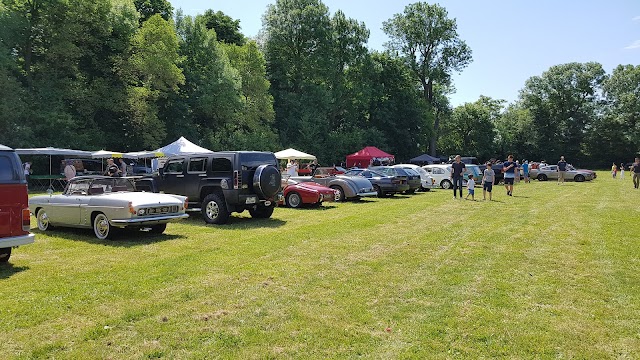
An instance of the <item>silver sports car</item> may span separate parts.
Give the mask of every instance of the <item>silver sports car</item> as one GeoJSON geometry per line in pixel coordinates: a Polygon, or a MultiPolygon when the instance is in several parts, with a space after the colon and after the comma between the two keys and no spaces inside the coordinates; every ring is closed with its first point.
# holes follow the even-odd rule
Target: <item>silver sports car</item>
{"type": "Polygon", "coordinates": [[[36,196],[29,199],[29,206],[37,218],[38,228],[43,232],[56,226],[82,228],[93,228],[96,238],[105,239],[113,236],[114,228],[147,229],[152,233],[160,234],[165,231],[167,223],[187,218],[186,209],[188,205],[187,198],[183,196],[142,192],[137,192],[132,178],[116,178],[100,176],[84,176],[70,179],[62,195],[52,195],[36,196]]]}
{"type": "MultiPolygon", "coordinates": [[[[567,167],[567,171],[564,172],[564,180],[573,180],[577,182],[581,182],[588,181],[595,179],[597,175],[594,171],[583,169],[576,169],[572,166],[568,165],[567,167]]],[[[530,177],[536,179],[540,181],[552,180],[557,180],[559,174],[557,165],[552,165],[543,167],[539,169],[535,169],[530,171],[530,177]]]]}

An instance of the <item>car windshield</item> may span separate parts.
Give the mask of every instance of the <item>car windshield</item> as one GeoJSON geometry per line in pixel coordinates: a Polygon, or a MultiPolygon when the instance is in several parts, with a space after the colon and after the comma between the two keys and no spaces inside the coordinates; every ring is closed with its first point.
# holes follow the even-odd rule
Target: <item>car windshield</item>
{"type": "Polygon", "coordinates": [[[99,178],[97,179],[82,179],[71,181],[69,182],[65,191],[65,194],[70,195],[97,195],[105,193],[126,192],[135,192],[135,186],[132,179],[124,178],[99,178]]]}
{"type": "Polygon", "coordinates": [[[402,169],[408,174],[412,176],[419,176],[419,174],[415,171],[413,169],[407,168],[402,169]]]}
{"type": "Polygon", "coordinates": [[[345,175],[355,176],[359,176],[364,171],[360,169],[353,169],[346,172],[345,175]]]}

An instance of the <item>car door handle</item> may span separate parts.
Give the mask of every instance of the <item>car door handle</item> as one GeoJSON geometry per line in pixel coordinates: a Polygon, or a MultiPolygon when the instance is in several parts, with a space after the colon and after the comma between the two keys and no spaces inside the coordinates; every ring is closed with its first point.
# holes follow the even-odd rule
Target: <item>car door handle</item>
{"type": "Polygon", "coordinates": [[[206,174],[200,174],[199,177],[205,177],[208,175],[206,174]]]}
{"type": "Polygon", "coordinates": [[[183,175],[178,175],[175,177],[179,178],[183,178],[185,176],[183,175]]]}

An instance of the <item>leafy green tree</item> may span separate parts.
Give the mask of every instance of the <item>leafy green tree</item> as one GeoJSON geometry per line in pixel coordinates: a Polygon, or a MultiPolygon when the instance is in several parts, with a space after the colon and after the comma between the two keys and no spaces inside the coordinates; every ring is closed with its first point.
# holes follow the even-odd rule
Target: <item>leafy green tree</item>
{"type": "Polygon", "coordinates": [[[166,134],[165,123],[159,119],[158,115],[161,107],[166,103],[169,95],[178,91],[180,85],[184,84],[185,80],[182,70],[178,66],[181,60],[178,51],[179,47],[177,35],[171,23],[163,19],[159,14],[150,17],[135,34],[132,39],[132,53],[128,60],[127,77],[129,84],[127,89],[128,113],[130,121],[128,125],[130,131],[125,134],[126,140],[146,148],[156,148],[165,140],[166,134]]]}
{"type": "MultiPolygon", "coordinates": [[[[611,143],[619,143],[620,150],[625,151],[630,151],[636,154],[640,154],[640,65],[620,65],[614,69],[611,76],[604,81],[603,87],[608,104],[606,109],[607,116],[612,124],[611,125],[619,129],[621,133],[617,139],[611,139],[611,143]]],[[[620,156],[624,154],[614,154],[620,156]]]]}
{"type": "Polygon", "coordinates": [[[564,155],[572,161],[578,162],[587,159],[583,147],[587,132],[598,115],[598,107],[601,100],[600,96],[602,84],[606,76],[601,64],[592,63],[571,63],[553,66],[540,76],[534,76],[527,81],[520,95],[522,106],[528,110],[533,120],[533,131],[535,144],[533,155],[539,158],[554,159],[564,155]]]}
{"type": "Polygon", "coordinates": [[[246,40],[244,35],[240,31],[240,20],[236,20],[232,18],[220,11],[215,12],[209,8],[202,16],[204,19],[206,28],[214,30],[217,36],[218,41],[228,44],[234,44],[240,46],[244,45],[246,40]]]}
{"type": "Polygon", "coordinates": [[[169,1],[165,0],[133,0],[136,8],[140,14],[140,23],[143,23],[156,14],[160,15],[163,19],[167,21],[171,19],[173,12],[173,8],[169,1]]]}
{"type": "Polygon", "coordinates": [[[495,100],[481,95],[480,99],[473,103],[466,103],[455,108],[449,121],[443,125],[443,133],[441,138],[439,147],[449,154],[458,154],[476,156],[482,160],[487,160],[493,157],[495,153],[494,142],[496,134],[495,131],[495,121],[500,116],[500,112],[504,101],[500,100],[495,100]]]}
{"type": "Polygon", "coordinates": [[[536,156],[534,151],[535,147],[536,136],[533,124],[533,118],[528,109],[524,108],[519,103],[515,103],[508,106],[495,121],[495,127],[497,134],[495,141],[496,153],[496,158],[501,159],[505,159],[507,155],[512,154],[517,158],[543,160],[540,156],[536,156]]]}
{"type": "Polygon", "coordinates": [[[320,0],[278,0],[274,5],[270,5],[264,17],[264,30],[265,40],[264,47],[267,69],[275,104],[276,124],[282,143],[316,154],[322,160],[325,156],[325,145],[318,139],[324,139],[330,128],[328,119],[332,106],[331,90],[326,86],[328,74],[332,71],[331,48],[331,23],[327,7],[320,0]]]}
{"type": "MultiPolygon", "coordinates": [[[[434,103],[434,85],[447,86],[451,84],[451,72],[460,71],[471,62],[471,50],[464,41],[460,39],[457,30],[456,20],[449,18],[446,9],[436,4],[419,2],[405,6],[403,14],[396,14],[389,20],[383,23],[383,30],[392,39],[385,45],[390,51],[402,57],[413,73],[414,77],[421,87],[424,98],[430,106],[434,103]]],[[[440,127],[440,116],[435,116],[430,144],[431,155],[435,156],[440,127]]]]}

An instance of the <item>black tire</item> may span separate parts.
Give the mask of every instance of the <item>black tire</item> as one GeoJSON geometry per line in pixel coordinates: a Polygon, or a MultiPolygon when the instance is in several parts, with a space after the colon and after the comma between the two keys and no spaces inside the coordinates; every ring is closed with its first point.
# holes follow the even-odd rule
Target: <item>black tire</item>
{"type": "Polygon", "coordinates": [[[102,213],[97,213],[93,218],[93,230],[96,237],[101,240],[110,239],[114,236],[115,230],[110,224],[108,219],[106,215],[102,213]]]}
{"type": "Polygon", "coordinates": [[[166,229],[167,225],[166,223],[164,224],[160,224],[152,226],[149,231],[152,234],[162,234],[166,229]]]}
{"type": "Polygon", "coordinates": [[[8,248],[0,248],[0,263],[5,263],[9,261],[11,254],[12,249],[10,247],[8,248]]]}
{"type": "Polygon", "coordinates": [[[274,206],[265,207],[261,206],[259,206],[255,209],[249,209],[250,215],[254,218],[266,219],[271,217],[274,211],[274,206]]]}
{"type": "Polygon", "coordinates": [[[287,195],[286,200],[286,205],[292,208],[298,208],[303,205],[301,195],[296,192],[291,192],[287,195]]]}
{"type": "Polygon", "coordinates": [[[333,185],[329,187],[334,190],[339,192],[339,194],[336,194],[335,200],[338,201],[344,201],[346,197],[345,196],[344,192],[341,186],[335,185],[333,185]]]}
{"type": "Polygon", "coordinates": [[[447,190],[451,189],[453,185],[451,181],[446,179],[443,179],[440,184],[441,188],[447,190]]]}
{"type": "Polygon", "coordinates": [[[261,165],[256,170],[253,179],[253,187],[255,192],[263,199],[271,199],[280,191],[281,185],[281,173],[275,166],[269,165],[261,165]]]}
{"type": "Polygon", "coordinates": [[[412,195],[415,194],[416,190],[417,189],[411,189],[404,192],[404,193],[408,195],[412,195]]]}
{"type": "Polygon", "coordinates": [[[582,175],[579,174],[575,176],[574,179],[577,182],[583,182],[585,181],[585,177],[582,175]]]}
{"type": "Polygon", "coordinates": [[[377,193],[377,196],[380,198],[384,197],[384,194],[380,187],[378,185],[374,185],[373,188],[377,193]]]}
{"type": "Polygon", "coordinates": [[[204,198],[202,205],[202,214],[204,219],[206,223],[211,224],[227,224],[230,214],[227,209],[226,204],[222,195],[217,193],[211,193],[204,198]]]}
{"type": "Polygon", "coordinates": [[[48,217],[44,209],[38,209],[36,215],[38,229],[41,231],[47,231],[53,229],[53,225],[50,225],[48,217]]]}
{"type": "Polygon", "coordinates": [[[547,176],[543,174],[539,174],[537,177],[538,181],[546,181],[548,180],[547,176]]]}

